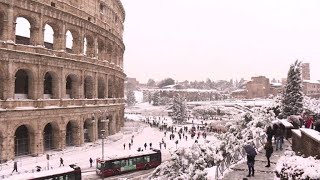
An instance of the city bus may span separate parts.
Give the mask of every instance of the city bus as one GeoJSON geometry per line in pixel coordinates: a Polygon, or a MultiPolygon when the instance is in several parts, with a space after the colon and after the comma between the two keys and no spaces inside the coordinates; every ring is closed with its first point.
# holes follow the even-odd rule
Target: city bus
{"type": "Polygon", "coordinates": [[[55,169],[45,170],[37,172],[38,171],[25,173],[15,174],[13,175],[8,177],[9,179],[20,180],[81,180],[81,168],[75,165],[68,165],[70,166],[60,167],[55,169]]]}
{"type": "Polygon", "coordinates": [[[122,157],[108,158],[105,160],[103,160],[99,158],[96,160],[96,173],[100,176],[107,177],[135,171],[144,170],[157,167],[161,164],[161,150],[152,149],[150,150],[143,151],[141,152],[137,152],[134,154],[123,155],[122,157]]]}

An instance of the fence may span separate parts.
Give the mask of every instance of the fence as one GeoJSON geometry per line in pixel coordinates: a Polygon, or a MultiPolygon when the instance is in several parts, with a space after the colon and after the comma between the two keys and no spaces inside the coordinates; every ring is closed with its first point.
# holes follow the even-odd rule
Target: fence
{"type": "MultiPolygon", "coordinates": [[[[225,171],[233,165],[237,163],[246,157],[246,153],[243,147],[239,147],[235,152],[233,155],[228,154],[222,161],[216,164],[216,168],[215,179],[218,180],[218,178],[222,176],[225,171]]],[[[262,135],[257,138],[252,140],[249,142],[254,148],[258,149],[264,145],[266,140],[266,135],[262,135]]]]}

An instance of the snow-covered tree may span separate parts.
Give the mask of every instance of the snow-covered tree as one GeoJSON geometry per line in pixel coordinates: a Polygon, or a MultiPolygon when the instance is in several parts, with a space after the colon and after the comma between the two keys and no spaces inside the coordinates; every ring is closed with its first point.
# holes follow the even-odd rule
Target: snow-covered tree
{"type": "Polygon", "coordinates": [[[296,60],[294,64],[291,65],[289,71],[288,70],[287,82],[284,93],[283,94],[282,105],[281,110],[282,108],[282,115],[285,117],[292,115],[300,115],[303,111],[303,94],[302,89],[301,68],[301,62],[297,60],[296,60]]]}
{"type": "Polygon", "coordinates": [[[154,106],[158,106],[160,103],[160,93],[161,92],[158,91],[154,92],[154,93],[152,97],[153,104],[154,106]]]}
{"type": "Polygon", "coordinates": [[[133,90],[129,90],[127,94],[127,102],[128,106],[132,106],[136,104],[136,100],[134,91],[133,90]]]}
{"type": "Polygon", "coordinates": [[[176,94],[173,99],[173,104],[172,108],[173,114],[172,118],[175,122],[180,124],[184,121],[186,120],[187,114],[187,108],[186,104],[185,99],[178,94],[176,94]]]}

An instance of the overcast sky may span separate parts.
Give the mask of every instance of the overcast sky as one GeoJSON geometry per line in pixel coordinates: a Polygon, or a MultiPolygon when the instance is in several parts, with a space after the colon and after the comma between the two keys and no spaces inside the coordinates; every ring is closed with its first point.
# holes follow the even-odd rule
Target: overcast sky
{"type": "Polygon", "coordinates": [[[272,79],[286,77],[289,66],[297,59],[311,63],[311,79],[320,79],[320,30],[320,1],[316,0],[249,0],[138,0],[122,0],[126,13],[124,40],[126,47],[124,58],[125,72],[129,77],[136,77],[140,82],[145,82],[150,78],[161,80],[168,77],[181,81],[186,80],[226,79],[243,77],[247,79],[253,76],[264,75],[272,79]]]}

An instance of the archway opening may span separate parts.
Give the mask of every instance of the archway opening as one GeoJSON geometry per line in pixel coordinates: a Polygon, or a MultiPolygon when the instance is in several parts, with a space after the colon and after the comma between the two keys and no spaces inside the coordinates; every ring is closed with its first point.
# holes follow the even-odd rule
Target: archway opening
{"type": "Polygon", "coordinates": [[[15,99],[28,99],[29,97],[29,92],[30,84],[29,86],[30,80],[30,78],[26,70],[21,69],[17,71],[15,75],[15,99]]]}
{"type": "Polygon", "coordinates": [[[78,94],[77,93],[78,84],[77,81],[78,81],[76,75],[72,74],[70,75],[68,75],[66,79],[66,94],[65,98],[76,98],[78,94]]]}
{"type": "Polygon", "coordinates": [[[16,22],[15,34],[16,36],[15,43],[18,44],[29,45],[31,44],[30,37],[30,30],[31,26],[29,21],[26,18],[22,17],[17,17],[16,22]]]}
{"type": "Polygon", "coordinates": [[[99,78],[98,81],[98,98],[101,99],[105,98],[105,86],[104,79],[103,78],[99,78]]]}
{"type": "Polygon", "coordinates": [[[48,49],[53,49],[54,37],[54,31],[52,27],[53,26],[51,26],[48,24],[46,24],[44,28],[44,46],[48,49]]]}
{"type": "Polygon", "coordinates": [[[94,41],[92,37],[90,36],[86,36],[85,38],[84,36],[83,43],[84,41],[83,46],[83,54],[89,57],[93,57],[94,55],[94,41]]]}
{"type": "Polygon", "coordinates": [[[48,71],[45,75],[44,80],[44,98],[46,99],[50,99],[52,98],[53,90],[53,79],[50,73],[48,71]]]}
{"type": "Polygon", "coordinates": [[[49,150],[54,149],[54,139],[53,128],[51,124],[50,123],[46,125],[44,129],[43,135],[43,139],[44,149],[45,151],[49,150]]]}
{"type": "Polygon", "coordinates": [[[0,133],[0,162],[1,164],[4,160],[5,162],[5,157],[3,157],[3,152],[2,154],[3,150],[3,144],[4,140],[2,139],[4,139],[1,132],[0,133]]]}
{"type": "Polygon", "coordinates": [[[4,93],[3,95],[4,91],[4,82],[3,84],[4,80],[3,75],[4,75],[0,69],[0,82],[3,82],[1,83],[0,84],[0,99],[3,100],[4,98],[4,93]]]}
{"type": "Polygon", "coordinates": [[[19,126],[15,132],[15,141],[14,139],[15,145],[15,156],[26,155],[30,153],[30,134],[28,129],[27,126],[23,125],[21,126],[19,126]]]}
{"type": "Polygon", "coordinates": [[[109,119],[108,130],[108,135],[112,135],[115,134],[114,131],[115,133],[113,125],[114,123],[114,121],[111,114],[110,116],[109,114],[108,119],[109,119]]]}
{"type": "Polygon", "coordinates": [[[113,95],[114,78],[110,77],[109,76],[108,83],[108,98],[113,98],[113,97],[114,93],[113,95]]]}
{"type": "Polygon", "coordinates": [[[77,137],[77,129],[76,124],[70,121],[70,123],[69,121],[66,127],[66,146],[74,146],[75,144],[75,140],[77,137]]]}
{"type": "Polygon", "coordinates": [[[72,53],[73,49],[73,41],[74,39],[72,33],[68,30],[66,33],[66,52],[71,53],[72,53]]]}
{"type": "Polygon", "coordinates": [[[98,59],[102,60],[105,59],[105,45],[102,39],[99,39],[98,42],[97,55],[98,53],[98,59]]]}
{"type": "Polygon", "coordinates": [[[5,38],[3,36],[4,34],[3,33],[5,24],[4,23],[4,13],[0,11],[0,38],[1,40],[5,38]]]}
{"type": "Polygon", "coordinates": [[[85,120],[84,124],[83,125],[83,129],[84,141],[85,143],[89,142],[93,142],[93,128],[94,120],[93,120],[89,118],[90,119],[85,120]]]}
{"type": "Polygon", "coordinates": [[[93,81],[92,77],[88,76],[87,76],[84,81],[84,95],[86,99],[92,99],[93,97],[93,81]]]}

